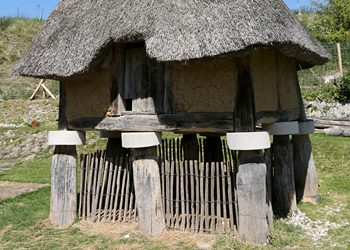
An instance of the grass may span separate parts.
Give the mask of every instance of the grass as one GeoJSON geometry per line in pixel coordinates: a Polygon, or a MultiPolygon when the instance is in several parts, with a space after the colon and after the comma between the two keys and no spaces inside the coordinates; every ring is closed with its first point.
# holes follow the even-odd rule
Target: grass
{"type": "MultiPolygon", "coordinates": [[[[254,246],[245,244],[232,237],[223,235],[214,237],[211,249],[277,249],[288,248],[311,249],[318,247],[325,249],[350,247],[350,232],[349,224],[344,223],[350,221],[350,157],[348,153],[350,148],[350,138],[334,137],[317,134],[310,136],[313,143],[313,153],[318,172],[320,200],[318,206],[307,203],[299,203],[299,209],[319,227],[331,222],[339,226],[334,228],[329,227],[326,235],[316,242],[311,239],[301,227],[286,224],[283,220],[274,220],[274,229],[270,230],[269,242],[264,246],[254,246]]],[[[50,188],[46,187],[33,192],[23,194],[14,198],[0,201],[0,244],[3,249],[17,249],[21,248],[32,249],[137,249],[200,249],[184,239],[193,235],[185,236],[183,240],[176,238],[177,242],[170,242],[162,238],[146,236],[127,229],[120,231],[113,236],[103,233],[86,231],[75,225],[63,228],[56,228],[50,225],[48,221],[50,197],[50,188]],[[128,234],[129,238],[124,237],[128,234]]],[[[19,162],[10,170],[0,174],[0,180],[41,183],[50,183],[50,161],[51,155],[45,154],[28,162],[19,162]]],[[[105,144],[105,140],[97,139],[94,143],[78,148],[78,152],[92,151],[105,144]]],[[[87,133],[90,141],[97,137],[99,133],[87,133]]],[[[166,134],[170,138],[177,135],[166,134]]]]}

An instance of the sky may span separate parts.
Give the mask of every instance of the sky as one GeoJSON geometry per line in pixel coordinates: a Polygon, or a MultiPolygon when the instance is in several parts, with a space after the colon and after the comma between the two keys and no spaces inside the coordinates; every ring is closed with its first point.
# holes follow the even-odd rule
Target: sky
{"type": "MultiPolygon", "coordinates": [[[[43,19],[47,19],[52,10],[53,10],[60,0],[0,0],[0,17],[5,16],[9,16],[16,17],[18,12],[18,16],[22,17],[39,18],[43,10],[43,19]]],[[[310,0],[285,0],[284,1],[290,9],[297,9],[298,5],[298,1],[300,6],[305,6],[310,5],[310,0]]]]}

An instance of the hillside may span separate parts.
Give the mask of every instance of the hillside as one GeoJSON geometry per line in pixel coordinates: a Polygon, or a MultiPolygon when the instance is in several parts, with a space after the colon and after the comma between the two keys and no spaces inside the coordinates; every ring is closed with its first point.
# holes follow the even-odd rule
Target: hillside
{"type": "MultiPolygon", "coordinates": [[[[17,98],[26,99],[30,97],[37,85],[39,80],[34,78],[12,77],[10,73],[12,67],[25,51],[34,37],[37,33],[44,22],[40,22],[36,19],[20,18],[0,18],[0,100],[16,99],[17,98]]],[[[54,94],[58,94],[58,86],[56,81],[48,81],[46,84],[54,94]]]]}

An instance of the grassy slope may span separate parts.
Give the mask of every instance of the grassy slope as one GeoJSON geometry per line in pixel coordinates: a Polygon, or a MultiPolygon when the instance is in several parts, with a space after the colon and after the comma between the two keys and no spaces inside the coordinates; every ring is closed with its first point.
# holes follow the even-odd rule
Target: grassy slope
{"type": "MultiPolygon", "coordinates": [[[[40,22],[36,19],[18,18],[13,18],[11,24],[5,30],[0,32],[0,99],[12,99],[17,97],[24,98],[29,98],[38,84],[38,79],[33,78],[15,77],[11,76],[10,73],[11,69],[25,51],[34,37],[42,26],[44,22],[40,22]]],[[[54,94],[58,94],[58,87],[56,82],[50,80],[45,82],[47,86],[54,94]]]]}

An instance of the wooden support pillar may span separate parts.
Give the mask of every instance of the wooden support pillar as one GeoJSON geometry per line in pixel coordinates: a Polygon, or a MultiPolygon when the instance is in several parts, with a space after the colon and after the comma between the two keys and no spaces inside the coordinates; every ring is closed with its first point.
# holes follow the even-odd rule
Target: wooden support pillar
{"type": "Polygon", "coordinates": [[[107,158],[113,159],[114,158],[118,155],[121,155],[123,151],[123,149],[121,143],[121,138],[108,138],[106,149],[106,152],[107,158]]]}
{"type": "Polygon", "coordinates": [[[139,227],[141,232],[147,234],[157,234],[162,233],[165,229],[165,222],[161,196],[160,176],[157,158],[157,150],[156,145],[152,147],[140,148],[132,148],[134,184],[136,199],[139,215],[139,227]]]}
{"type": "Polygon", "coordinates": [[[182,141],[182,145],[184,153],[184,159],[187,160],[198,160],[199,158],[199,147],[198,143],[197,136],[196,134],[184,134],[183,137],[182,141]]]}
{"type": "Polygon", "coordinates": [[[294,135],[292,139],[293,143],[293,153],[294,169],[294,173],[296,193],[296,197],[298,201],[317,203],[319,198],[318,191],[318,182],[317,175],[312,153],[312,147],[309,135],[305,135],[294,135]]]}
{"type": "Polygon", "coordinates": [[[314,123],[307,119],[303,102],[297,73],[296,74],[296,84],[300,110],[301,114],[301,118],[299,124],[299,135],[295,135],[292,139],[293,143],[293,155],[296,191],[297,200],[308,201],[308,202],[317,203],[319,198],[318,189],[318,182],[317,175],[312,153],[312,147],[310,139],[308,134],[314,133],[314,123]]]}
{"type": "MultiPolygon", "coordinates": [[[[73,223],[76,216],[77,202],[77,154],[75,145],[57,145],[56,143],[54,154],[52,159],[51,176],[51,188],[50,219],[53,224],[60,226],[68,225],[73,223]]],[[[60,86],[60,93],[59,116],[58,130],[63,131],[67,129],[66,108],[66,96],[65,85],[61,81],[60,86]]]]}
{"type": "Polygon", "coordinates": [[[50,219],[52,223],[56,225],[61,226],[69,225],[73,223],[76,216],[77,198],[77,157],[76,146],[69,145],[71,146],[56,146],[52,160],[51,177],[51,196],[50,219]]]}
{"type": "Polygon", "coordinates": [[[273,190],[273,205],[275,214],[283,217],[287,216],[289,212],[297,210],[297,206],[296,199],[294,179],[293,156],[293,151],[292,144],[289,138],[289,135],[275,135],[272,147],[273,157],[274,161],[273,163],[274,167],[273,190]]]}
{"type": "Polygon", "coordinates": [[[272,190],[272,180],[273,176],[272,163],[272,157],[271,148],[267,149],[266,148],[264,156],[266,164],[266,182],[267,202],[267,213],[268,223],[270,228],[273,228],[273,214],[272,199],[273,195],[272,190]]]}
{"type": "Polygon", "coordinates": [[[223,160],[222,145],[221,141],[220,136],[207,136],[204,147],[204,153],[205,161],[208,162],[222,162],[223,160]]]}
{"type": "MultiPolygon", "coordinates": [[[[266,167],[261,150],[239,151],[238,156],[237,190],[238,206],[238,235],[240,240],[250,243],[260,244],[268,240],[268,226],[266,216],[267,212],[266,181],[266,167]]],[[[237,59],[237,89],[234,113],[234,122],[235,132],[255,132],[256,123],[253,85],[250,77],[249,66],[249,62],[248,57],[237,59]]]]}

